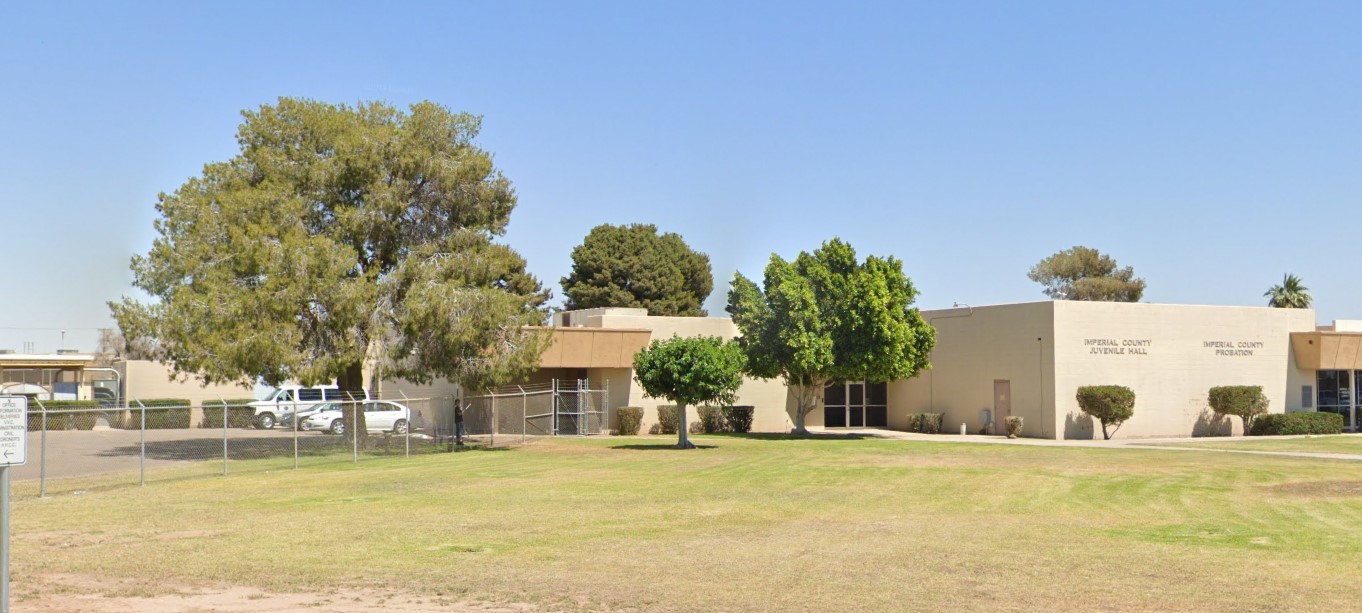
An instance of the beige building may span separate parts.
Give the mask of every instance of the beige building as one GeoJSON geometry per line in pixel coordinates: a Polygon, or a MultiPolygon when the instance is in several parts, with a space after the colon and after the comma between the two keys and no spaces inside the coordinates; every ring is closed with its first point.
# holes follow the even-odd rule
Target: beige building
{"type": "MultiPolygon", "coordinates": [[[[1206,402],[1210,387],[1225,385],[1262,385],[1272,412],[1325,410],[1344,414],[1348,429],[1357,429],[1362,407],[1354,391],[1362,385],[1362,322],[1343,321],[1316,329],[1314,311],[1249,307],[1062,301],[1049,301],[923,311],[923,318],[937,330],[937,344],[929,359],[933,366],[913,378],[885,383],[844,382],[825,389],[822,405],[806,418],[809,428],[907,428],[909,414],[943,412],[946,432],[1001,432],[1007,415],[1024,417],[1024,436],[1057,439],[1101,438],[1100,426],[1079,410],[1075,397],[1080,386],[1110,384],[1132,387],[1137,397],[1135,416],[1120,428],[1119,437],[1198,436],[1241,432],[1238,419],[1217,420],[1206,402]]],[[[655,408],[665,400],[646,398],[632,378],[632,354],[652,339],[694,335],[737,336],[736,326],[727,318],[650,317],[641,309],[597,309],[557,314],[554,320],[556,338],[536,378],[608,380],[611,409],[629,405],[645,407],[645,428],[656,420],[655,408]]],[[[792,426],[793,401],[780,381],[747,380],[737,403],[756,406],[755,431],[785,431],[792,426]]]]}
{"type": "MultiPolygon", "coordinates": [[[[937,344],[930,357],[933,367],[910,379],[885,383],[843,382],[824,389],[823,403],[806,418],[809,428],[906,428],[911,413],[942,412],[946,432],[1000,432],[1006,416],[1024,417],[1024,436],[1057,439],[1100,439],[1100,426],[1079,410],[1074,396],[1081,385],[1117,384],[1131,387],[1137,395],[1135,414],[1119,431],[1119,437],[1192,436],[1239,432],[1238,420],[1215,420],[1206,402],[1209,388],[1222,385],[1262,385],[1272,412],[1326,410],[1344,415],[1346,428],[1357,431],[1362,416],[1362,321],[1340,321],[1317,328],[1313,310],[1064,301],[1050,301],[923,311],[923,318],[937,330],[937,344]]],[[[643,407],[645,431],[657,421],[656,408],[666,400],[646,397],[633,377],[633,356],[652,340],[701,335],[735,338],[739,331],[728,317],[650,317],[644,309],[608,308],[557,313],[552,322],[553,341],[527,385],[583,380],[593,389],[608,389],[605,406],[615,427],[615,410],[624,406],[643,407]]],[[[172,380],[166,366],[149,362],[128,362],[115,365],[128,398],[178,397],[196,404],[251,395],[249,389],[172,380]]],[[[10,384],[65,384],[73,394],[89,398],[89,355],[35,356],[0,355],[0,373],[10,384]]],[[[747,379],[734,404],[755,406],[753,431],[788,431],[793,425],[793,399],[780,380],[747,379]]],[[[447,381],[422,386],[396,380],[375,382],[373,391],[386,397],[459,397],[462,391],[447,381]]]]}
{"type": "MultiPolygon", "coordinates": [[[[1007,415],[1024,417],[1024,436],[1061,439],[1101,438],[1100,426],[1080,411],[1075,398],[1079,386],[1110,384],[1129,386],[1136,394],[1135,415],[1118,431],[1120,437],[1191,436],[1238,432],[1238,420],[1215,420],[1206,402],[1209,388],[1224,385],[1262,385],[1272,412],[1315,410],[1318,405],[1339,410],[1338,388],[1326,393],[1317,383],[1334,376],[1307,358],[1312,337],[1328,338],[1330,345],[1351,337],[1354,348],[1362,333],[1316,331],[1313,310],[1067,301],[1052,301],[923,311],[924,318],[937,328],[938,343],[930,358],[934,368],[911,380],[892,382],[888,387],[889,427],[901,427],[908,412],[943,412],[945,429],[954,432],[963,424],[972,433],[986,428],[998,433],[1007,415]]],[[[1347,359],[1329,363],[1329,368],[1346,369],[1349,381],[1361,366],[1354,351],[1347,359]]]]}
{"type": "MultiPolygon", "coordinates": [[[[554,341],[541,360],[541,369],[531,377],[531,382],[583,379],[592,380],[594,389],[601,384],[609,390],[608,407],[612,415],[611,428],[615,427],[614,410],[628,405],[644,409],[643,432],[657,421],[656,407],[669,404],[665,399],[648,398],[633,377],[633,356],[653,340],[664,340],[672,337],[711,336],[729,339],[738,337],[737,326],[727,317],[674,317],[650,316],[642,308],[601,308],[556,313],[553,318],[554,341]]],[[[787,431],[793,425],[786,411],[787,393],[782,382],[747,379],[739,390],[735,404],[756,406],[753,431],[787,431]]],[[[689,407],[688,420],[697,419],[696,407],[689,407]]]]}

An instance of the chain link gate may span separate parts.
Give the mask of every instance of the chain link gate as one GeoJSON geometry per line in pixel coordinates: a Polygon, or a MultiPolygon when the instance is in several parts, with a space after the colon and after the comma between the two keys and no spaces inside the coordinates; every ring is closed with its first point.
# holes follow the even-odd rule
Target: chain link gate
{"type": "Polygon", "coordinates": [[[482,395],[464,397],[465,427],[469,435],[484,435],[494,442],[496,435],[520,436],[522,440],[530,436],[578,435],[583,436],[605,433],[609,427],[609,398],[608,383],[593,388],[593,380],[555,380],[538,384],[507,386],[482,395]]]}

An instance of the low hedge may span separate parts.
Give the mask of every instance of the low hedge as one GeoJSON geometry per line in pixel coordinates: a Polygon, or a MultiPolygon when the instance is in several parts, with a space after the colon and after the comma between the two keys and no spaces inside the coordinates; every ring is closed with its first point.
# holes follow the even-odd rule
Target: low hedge
{"type": "Polygon", "coordinates": [[[751,431],[754,417],[754,406],[741,405],[739,406],[729,406],[723,407],[723,413],[725,425],[725,429],[730,432],[739,433],[747,433],[751,431]]]}
{"type": "Polygon", "coordinates": [[[698,407],[698,423],[702,434],[713,434],[725,432],[727,427],[724,408],[716,406],[702,406],[698,407]]]}
{"type": "Polygon", "coordinates": [[[191,423],[191,403],[188,399],[166,398],[136,401],[130,403],[130,418],[127,425],[127,429],[138,429],[141,424],[141,408],[146,406],[146,429],[180,429],[189,428],[191,423]]]}
{"type": "Polygon", "coordinates": [[[40,404],[36,401],[30,401],[26,427],[30,431],[40,431],[43,427],[43,412],[45,407],[47,414],[46,426],[49,431],[62,430],[92,430],[97,422],[102,406],[98,400],[55,400],[44,401],[40,404]]]}
{"type": "Polygon", "coordinates": [[[617,409],[617,413],[619,424],[618,435],[628,436],[637,435],[641,426],[643,415],[643,409],[638,407],[622,407],[617,409]]]}
{"type": "Polygon", "coordinates": [[[654,429],[654,434],[677,434],[679,421],[677,409],[676,405],[661,405],[657,407],[658,423],[654,429]]]}
{"type": "Polygon", "coordinates": [[[234,428],[253,428],[255,417],[253,407],[246,406],[255,399],[249,398],[239,398],[222,401],[212,401],[203,403],[203,418],[200,424],[200,428],[223,428],[223,416],[222,409],[224,402],[227,406],[227,426],[234,428]]]}
{"type": "Polygon", "coordinates": [[[1344,420],[1342,415],[1328,412],[1295,412],[1297,413],[1268,414],[1257,417],[1249,434],[1256,436],[1322,434],[1338,434],[1342,432],[1344,420]]]}
{"type": "Polygon", "coordinates": [[[908,431],[917,433],[938,434],[941,432],[944,417],[944,413],[918,413],[908,415],[908,431]]]}

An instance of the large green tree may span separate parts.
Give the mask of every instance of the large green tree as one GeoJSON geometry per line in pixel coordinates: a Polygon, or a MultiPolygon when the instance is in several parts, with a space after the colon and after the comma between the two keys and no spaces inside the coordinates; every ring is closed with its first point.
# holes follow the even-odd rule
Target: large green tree
{"type": "Polygon", "coordinates": [[[765,379],[781,377],[796,397],[795,433],[806,433],[805,416],[818,406],[824,386],[834,382],[852,380],[883,382],[910,377],[929,367],[928,356],[935,343],[935,333],[913,305],[918,294],[897,258],[869,256],[861,263],[850,245],[834,237],[812,253],[802,252],[790,263],[773,254],[766,268],[762,288],[739,273],[734,275],[727,308],[741,332],[739,343],[748,358],[748,374],[765,379]]]}
{"type": "Polygon", "coordinates": [[[1292,274],[1285,274],[1282,284],[1273,286],[1263,295],[1269,299],[1268,306],[1276,308],[1310,308],[1312,304],[1312,299],[1300,278],[1292,274]]]}
{"type": "Polygon", "coordinates": [[[648,396],[667,399],[675,405],[678,412],[678,449],[694,448],[688,437],[686,414],[687,406],[697,406],[701,404],[730,404],[742,382],[745,355],[736,343],[716,337],[674,337],[667,340],[655,340],[636,355],[634,360],[635,378],[648,396]]]}
{"type": "MultiPolygon", "coordinates": [[[[504,232],[517,199],[511,185],[475,141],[481,118],[422,101],[403,111],[378,102],[353,107],[282,97],[276,104],[245,112],[237,137],[241,152],[226,162],[210,163],[175,191],[158,197],[155,241],[148,255],[133,257],[134,285],[153,297],[147,304],[126,298],[109,306],[128,339],[153,339],[161,354],[180,373],[194,373],[208,382],[318,383],[334,380],[345,390],[361,390],[366,361],[387,374],[420,382],[444,376],[474,391],[495,386],[534,368],[548,338],[527,326],[542,322],[547,295],[516,252],[493,240],[504,232]]],[[[350,432],[363,432],[363,411],[348,413],[350,432]]]]}
{"type": "Polygon", "coordinates": [[[1114,259],[1090,247],[1076,246],[1070,249],[1058,252],[1042,260],[1032,267],[1028,275],[1030,279],[1044,286],[1044,293],[1054,299],[1063,300],[1125,302],[1139,302],[1147,285],[1142,278],[1136,278],[1131,267],[1120,268],[1114,259]]]}
{"type": "Polygon", "coordinates": [[[572,251],[573,266],[570,275],[561,279],[568,310],[604,307],[643,307],[652,315],[673,316],[706,316],[702,304],[712,291],[713,279],[708,256],[692,249],[677,233],[658,234],[656,226],[649,224],[614,225],[602,224],[592,229],[583,242],[572,251]]]}

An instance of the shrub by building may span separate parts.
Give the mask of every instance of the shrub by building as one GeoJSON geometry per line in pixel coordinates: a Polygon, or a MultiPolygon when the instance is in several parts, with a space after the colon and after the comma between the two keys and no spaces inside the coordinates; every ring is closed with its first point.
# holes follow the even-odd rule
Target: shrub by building
{"type": "Polygon", "coordinates": [[[130,406],[129,417],[125,422],[126,429],[138,429],[142,427],[142,407],[145,407],[145,429],[181,429],[190,427],[191,419],[191,400],[180,398],[160,398],[156,399],[141,400],[139,406],[130,406]]]}
{"type": "Polygon", "coordinates": [[[1209,388],[1208,397],[1208,402],[1213,411],[1222,416],[1227,416],[1231,415],[1240,417],[1243,423],[1243,431],[1245,435],[1249,434],[1255,421],[1258,417],[1267,413],[1269,402],[1261,386],[1238,385],[1240,386],[1221,386],[1209,388]]]}
{"type": "Polygon", "coordinates": [[[931,434],[937,434],[941,433],[944,417],[944,413],[919,413],[908,415],[908,432],[931,434]]]}
{"type": "Polygon", "coordinates": [[[729,406],[723,407],[725,426],[727,431],[737,433],[749,433],[752,427],[756,407],[743,405],[745,406],[729,406]]]}
{"type": "Polygon", "coordinates": [[[625,436],[638,435],[641,426],[643,415],[643,409],[638,407],[622,407],[616,410],[619,424],[618,435],[625,436]]]}
{"type": "Polygon", "coordinates": [[[1291,413],[1262,415],[1255,420],[1251,434],[1257,436],[1278,435],[1341,434],[1344,424],[1343,416],[1337,413],[1319,412],[1297,412],[1291,413]]]}
{"type": "Polygon", "coordinates": [[[1079,386],[1076,396],[1077,403],[1083,412],[1099,420],[1102,426],[1104,440],[1109,440],[1126,420],[1133,417],[1136,395],[1129,387],[1116,385],[1079,386]]]}
{"type": "Polygon", "coordinates": [[[656,409],[658,418],[658,422],[653,429],[655,434],[669,435],[670,434],[677,434],[677,430],[679,421],[676,405],[659,405],[656,409]]]}
{"type": "Polygon", "coordinates": [[[247,405],[255,399],[249,398],[238,398],[215,402],[203,402],[203,418],[200,424],[200,428],[223,428],[223,410],[225,405],[228,426],[234,428],[251,428],[255,426],[254,408],[247,405]]]}

